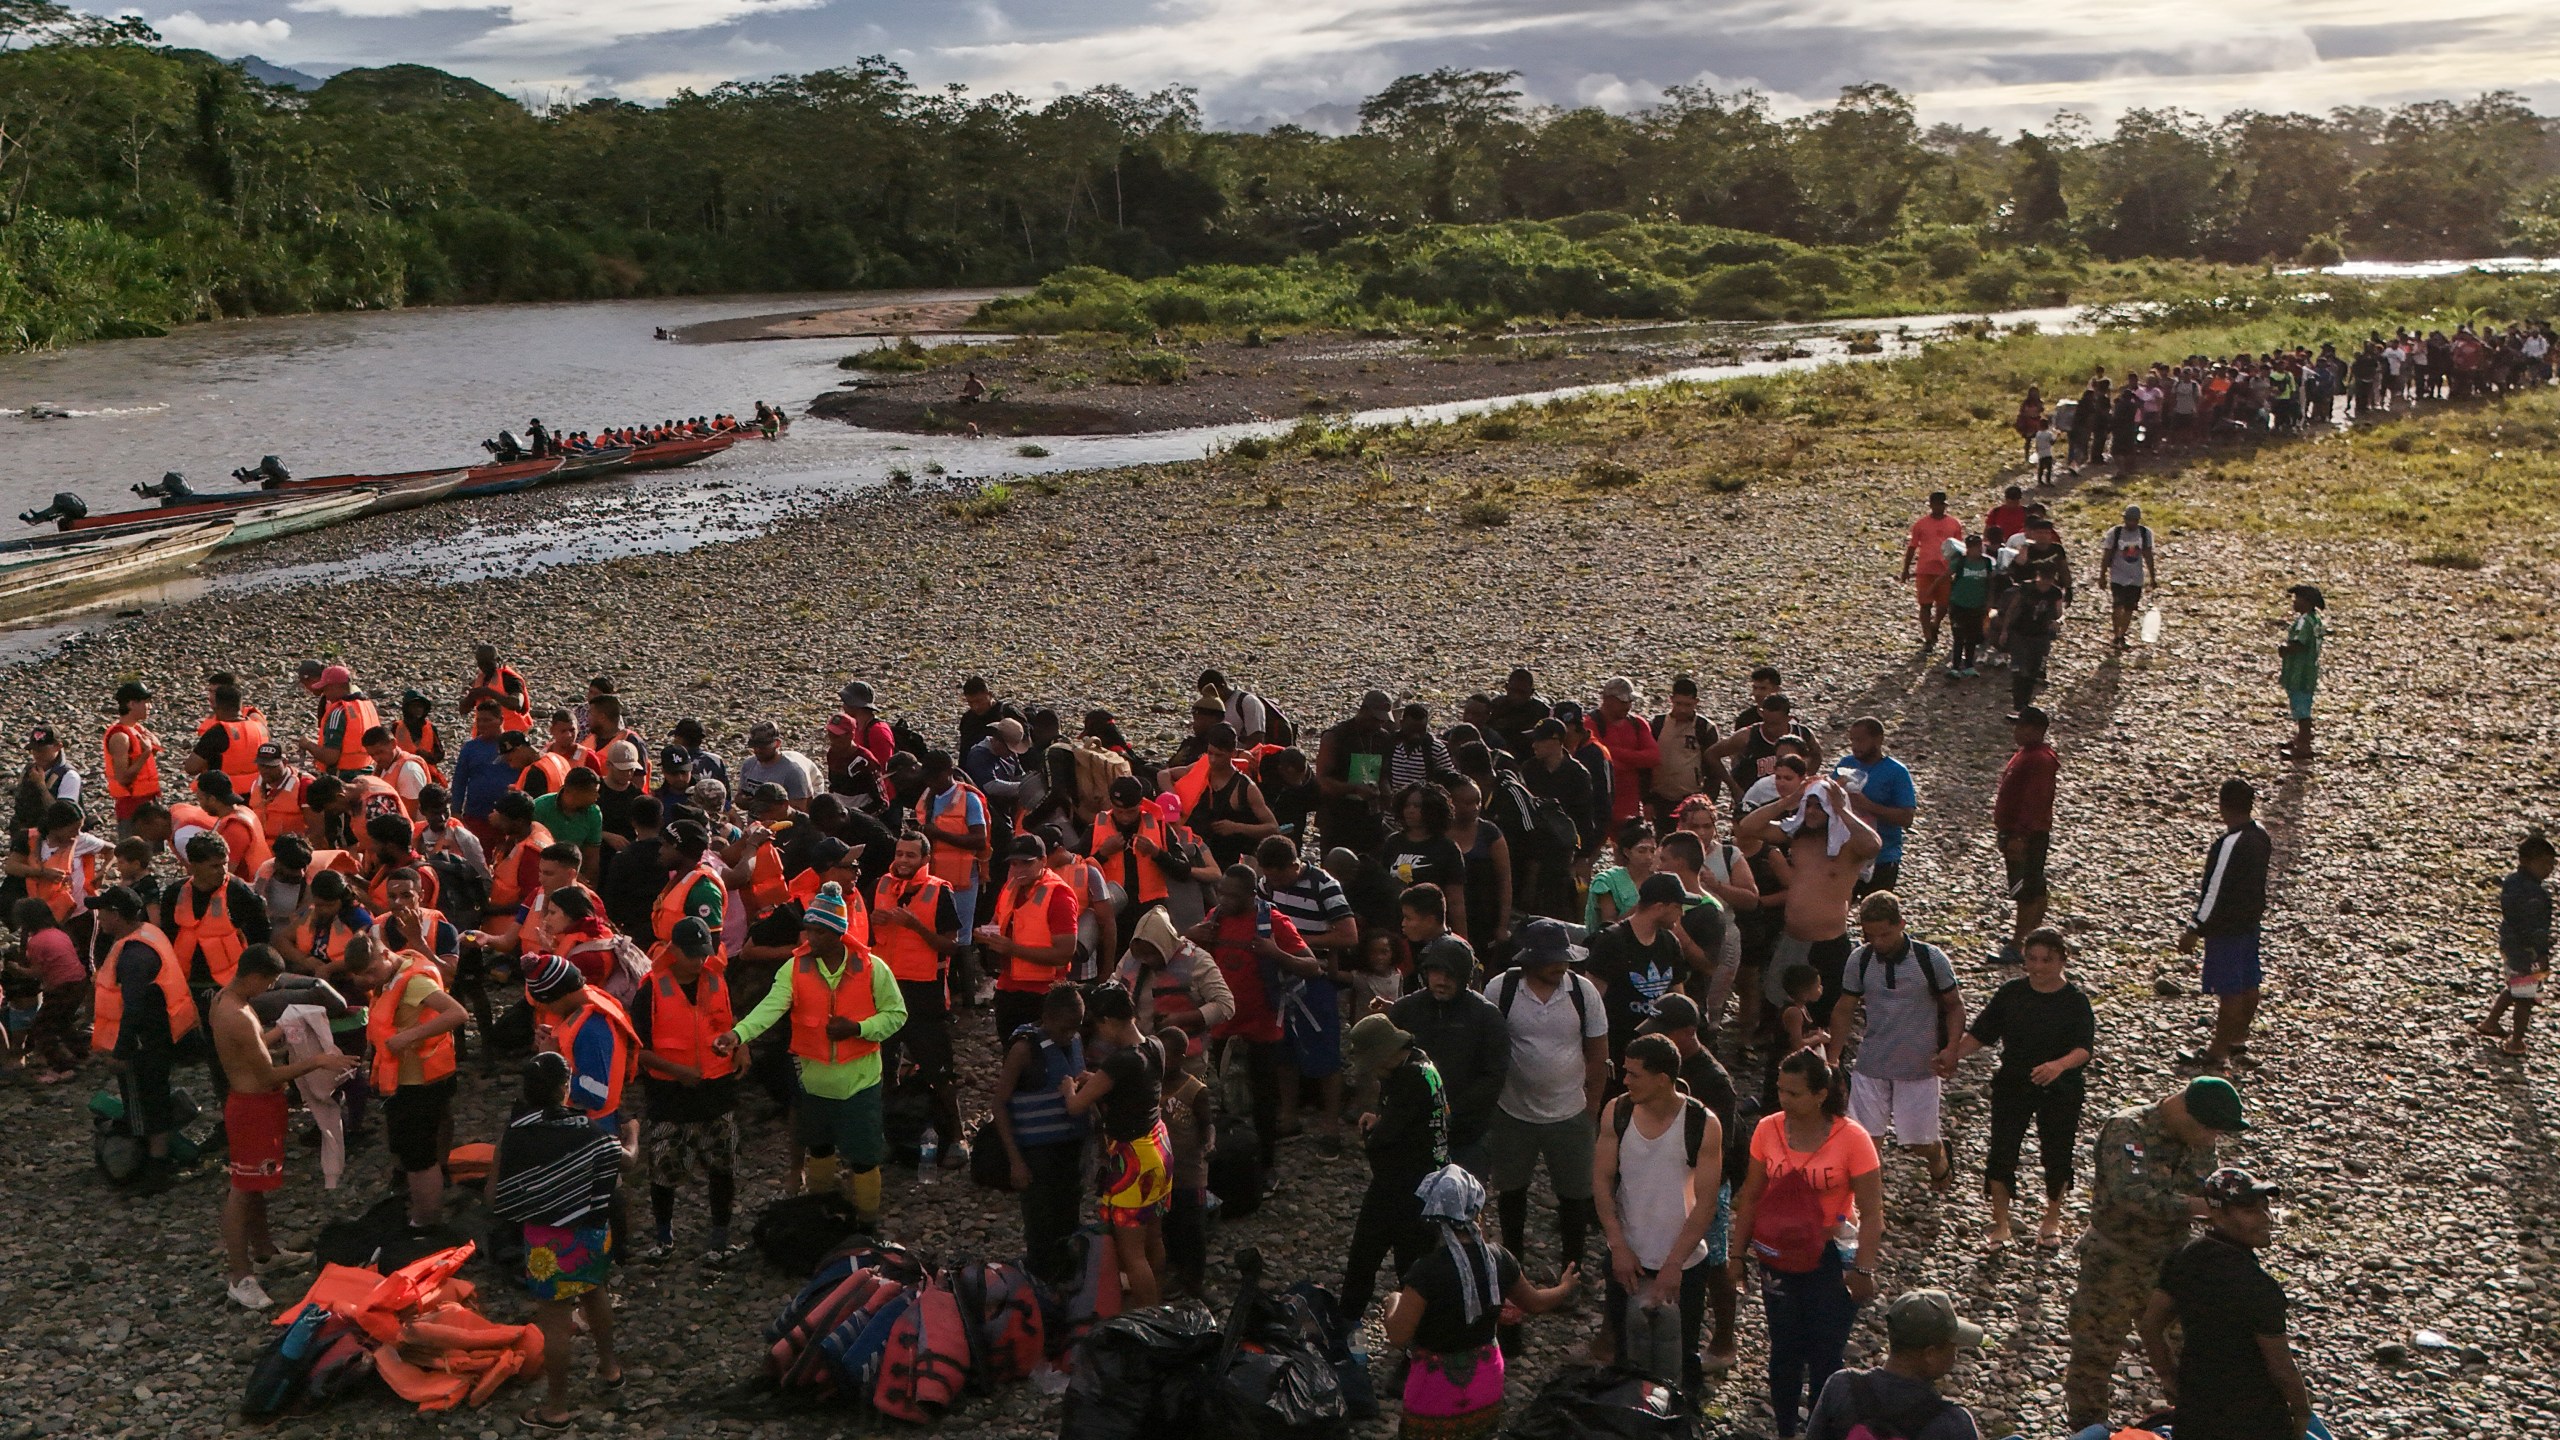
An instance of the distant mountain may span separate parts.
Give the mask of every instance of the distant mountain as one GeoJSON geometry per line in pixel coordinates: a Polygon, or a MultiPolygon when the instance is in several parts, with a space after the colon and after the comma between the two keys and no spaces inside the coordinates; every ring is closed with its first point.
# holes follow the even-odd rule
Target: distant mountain
{"type": "Polygon", "coordinates": [[[463,111],[481,114],[522,113],[524,107],[509,97],[475,80],[416,64],[396,64],[387,66],[351,68],[337,72],[319,88],[322,105],[362,105],[394,115],[422,111],[463,111]]]}
{"type": "Polygon", "coordinates": [[[1266,133],[1282,126],[1293,126],[1329,136],[1346,135],[1359,130],[1361,122],[1358,104],[1321,103],[1294,114],[1278,115],[1265,112],[1236,125],[1236,129],[1252,133],[1266,133]]]}
{"type": "Polygon", "coordinates": [[[318,90],[324,82],[325,76],[275,64],[254,55],[239,57],[230,63],[236,63],[252,78],[269,85],[308,91],[318,90]]]}

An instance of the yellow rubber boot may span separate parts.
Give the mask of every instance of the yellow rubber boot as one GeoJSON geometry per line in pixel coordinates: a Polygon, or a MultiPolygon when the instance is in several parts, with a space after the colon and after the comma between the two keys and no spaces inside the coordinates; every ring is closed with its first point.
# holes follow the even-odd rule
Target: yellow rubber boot
{"type": "Polygon", "coordinates": [[[802,1194],[819,1194],[838,1187],[839,1161],[834,1155],[810,1157],[804,1164],[802,1194]]]}
{"type": "Polygon", "coordinates": [[[882,1209],[882,1174],[877,1167],[844,1173],[844,1193],[856,1212],[858,1222],[876,1232],[882,1209]]]}

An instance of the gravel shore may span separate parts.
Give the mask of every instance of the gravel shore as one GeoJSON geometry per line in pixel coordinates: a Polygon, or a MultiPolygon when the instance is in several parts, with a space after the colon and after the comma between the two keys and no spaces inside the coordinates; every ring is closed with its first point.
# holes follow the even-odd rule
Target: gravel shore
{"type": "MultiPolygon", "coordinates": [[[[1953,683],[1918,649],[1895,569],[1907,518],[1938,485],[1978,518],[2016,449],[1993,425],[1696,425],[1714,393],[1683,390],[1562,412],[1514,435],[1485,425],[1020,485],[975,523],[921,491],[879,491],[741,543],[447,587],[383,580],[195,602],[116,623],[8,677],[0,733],[55,723],[76,759],[94,760],[109,690],[138,675],[171,700],[164,735],[192,725],[194,676],[223,665],[279,720],[308,713],[289,676],[304,655],[344,660],[377,695],[417,684],[450,705],[474,639],[496,642],[548,703],[599,670],[616,674],[645,733],[695,714],[725,755],[764,717],[812,750],[839,683],[858,674],[935,736],[947,733],[963,674],[985,672],[1009,698],[1109,706],[1160,747],[1187,712],[1187,678],[1212,662],[1319,726],[1373,684],[1443,706],[1527,663],[1556,698],[1626,672],[1657,702],[1675,671],[1696,672],[1717,717],[1738,706],[1751,665],[1781,664],[1800,714],[1837,746],[1850,717],[1879,714],[1922,795],[1903,875],[1915,932],[1949,946],[1975,1006],[2008,974],[1975,963],[2007,921],[1987,812],[2007,742],[2005,672],[1953,683]]],[[[2260,1072],[2243,1083],[2256,1123],[2232,1157],[2289,1187],[2274,1251],[2315,1404],[2342,1437],[2479,1436],[2560,1429],[2552,1289],[2560,1187],[2540,1111],[2552,1060],[2503,1061],[2464,1033],[2492,994],[2496,884],[2526,823],[2548,820],[2555,748],[2544,704],[2560,673],[2545,634],[2560,575],[2525,533],[2462,570],[2424,567],[2372,526],[2209,528],[2245,465],[2074,494],[2062,522],[2086,581],[2094,538],[2128,493],[2188,521],[2161,525],[2160,641],[2106,656],[2102,598],[2085,593],[2057,649],[2050,697],[2063,764],[2053,915],[2080,943],[2076,970],[2101,1016],[2091,1119],[2175,1089],[2169,1055],[2201,1037],[2211,1010],[2173,946],[2224,775],[2255,780],[2277,849],[2260,1072]],[[2286,768],[2275,654],[2287,584],[2324,584],[2331,614],[2320,762],[2286,768]],[[2376,1358],[2426,1327],[2485,1354],[2376,1358]]],[[[0,1089],[14,1238],[0,1269],[0,1436],[222,1434],[264,1327],[224,1305],[214,1252],[218,1173],[151,1200],[114,1195],[89,1167],[83,1086],[0,1089]]],[[[1886,1289],[1946,1285],[1995,1341],[1948,1380],[1992,1435],[2058,1436],[2069,1254],[1986,1250],[1978,1195],[1930,1196],[1916,1160],[1889,1157],[1886,1289]]],[[[633,1384],[590,1396],[590,1431],[647,1437],[835,1434],[839,1419],[778,1416],[742,1393],[761,1327],[792,1285],[754,1262],[720,1273],[674,1261],[618,1276],[633,1384]]],[[[1334,1282],[1364,1171],[1293,1145],[1276,1203],[1212,1236],[1213,1253],[1259,1244],[1281,1278],[1334,1282]]],[[[1019,1237],[1010,1201],[947,1177],[926,1186],[892,1170],[889,1235],[944,1254],[1000,1253],[1019,1237]]],[[[524,1390],[481,1412],[418,1421],[378,1394],[269,1432],[513,1435],[524,1390]]],[[[312,1152],[295,1150],[276,1228],[292,1244],[376,1193],[379,1148],[357,1151],[343,1191],[321,1193],[312,1152]]],[[[1054,1434],[1057,1404],[1018,1387],[945,1423],[946,1434],[1054,1434]]],[[[1761,1322],[1745,1304],[1743,1362],[1713,1395],[1715,1432],[1759,1430],[1761,1322]]],[[[1590,1304],[1530,1327],[1536,1353],[1514,1373],[1514,1406],[1597,1324],[1590,1304]]],[[[1979,1166],[1991,1068],[1981,1056],[1950,1086],[1960,1162],[1979,1166]]],[[[776,1191],[783,1134],[751,1101],[743,1216],[776,1191]]],[[[426,520],[392,516],[324,539],[311,558],[432,541],[426,520]]],[[[470,1081],[458,1131],[486,1135],[503,1097],[470,1081]]],[[[963,1060],[981,1113],[993,1051],[980,1016],[963,1060]]],[[[494,1318],[523,1318],[516,1293],[483,1275],[494,1318]]],[[[1851,1358],[1880,1350],[1881,1307],[1868,1306],[1851,1358]]],[[[1553,1273],[1553,1228],[1538,1220],[1528,1265],[1553,1273]]],[[[688,1193],[678,1225],[698,1240],[699,1194],[688,1193]]]]}

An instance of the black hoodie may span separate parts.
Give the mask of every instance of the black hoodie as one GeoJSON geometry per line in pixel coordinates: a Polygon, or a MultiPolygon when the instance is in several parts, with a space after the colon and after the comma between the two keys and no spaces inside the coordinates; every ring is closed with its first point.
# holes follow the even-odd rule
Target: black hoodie
{"type": "Polygon", "coordinates": [[[1480,1141],[1488,1128],[1507,1078],[1511,1050],[1506,1019],[1492,1002],[1471,987],[1475,965],[1464,941],[1451,934],[1424,947],[1427,956],[1463,952],[1467,957],[1457,993],[1445,1002],[1434,997],[1426,986],[1396,1001],[1388,1013],[1396,1027],[1413,1035],[1415,1046],[1429,1056],[1443,1078],[1449,1109],[1449,1143],[1462,1148],[1480,1141]]]}

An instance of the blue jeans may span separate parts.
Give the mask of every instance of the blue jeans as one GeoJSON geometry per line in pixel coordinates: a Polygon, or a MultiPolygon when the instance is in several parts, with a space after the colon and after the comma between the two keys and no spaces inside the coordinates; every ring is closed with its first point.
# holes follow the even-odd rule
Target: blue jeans
{"type": "Polygon", "coordinates": [[[1770,1351],[1768,1389],[1778,1434],[1784,1437],[1800,1433],[1799,1408],[1819,1394],[1830,1376],[1841,1368],[1845,1346],[1854,1325],[1858,1303],[1844,1285],[1845,1260],[1837,1244],[1826,1245],[1822,1262],[1810,1272],[1790,1273],[1762,1268],[1762,1293],[1770,1351]]]}

